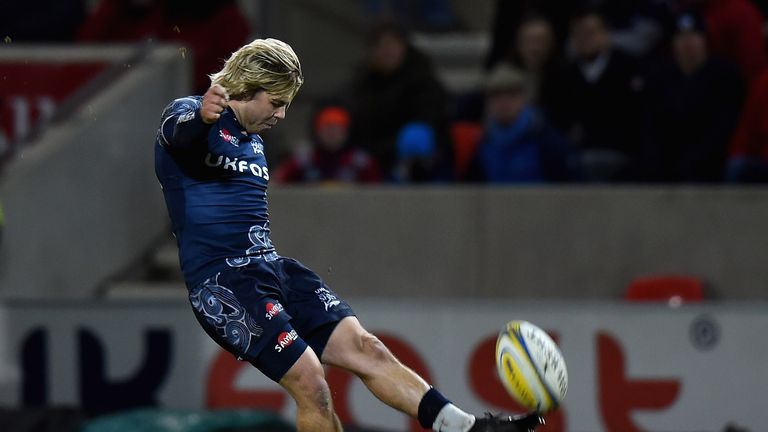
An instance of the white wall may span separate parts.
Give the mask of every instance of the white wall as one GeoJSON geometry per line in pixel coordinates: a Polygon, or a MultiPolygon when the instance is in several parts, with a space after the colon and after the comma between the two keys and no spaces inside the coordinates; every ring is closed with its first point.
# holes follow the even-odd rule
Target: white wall
{"type": "Polygon", "coordinates": [[[355,189],[287,188],[271,190],[269,198],[274,241],[279,253],[303,260],[342,293],[361,295],[380,295],[428,298],[436,296],[459,297],[556,298],[620,298],[632,278],[644,274],[675,273],[699,276],[711,285],[709,294],[729,299],[768,298],[768,266],[764,265],[768,250],[768,190],[761,188],[668,188],[584,187],[577,186],[566,188],[389,188],[355,189]]]}

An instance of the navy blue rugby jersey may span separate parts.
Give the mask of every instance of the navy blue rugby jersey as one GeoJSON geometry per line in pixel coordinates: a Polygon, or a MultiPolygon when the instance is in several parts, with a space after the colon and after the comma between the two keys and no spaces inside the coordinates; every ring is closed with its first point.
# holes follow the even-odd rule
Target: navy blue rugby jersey
{"type": "Polygon", "coordinates": [[[206,125],[199,116],[203,97],[193,96],[174,100],[163,112],[155,144],[155,171],[161,185],[179,249],[179,257],[186,284],[190,288],[223,269],[243,266],[260,259],[275,260],[277,255],[270,239],[269,220],[267,208],[267,188],[270,175],[265,158],[263,141],[259,135],[246,133],[231,109],[227,108],[213,125],[206,125]]]}

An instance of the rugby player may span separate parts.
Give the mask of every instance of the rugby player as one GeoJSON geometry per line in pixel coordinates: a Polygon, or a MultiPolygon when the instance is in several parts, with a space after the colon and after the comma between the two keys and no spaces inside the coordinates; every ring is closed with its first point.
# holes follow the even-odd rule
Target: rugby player
{"type": "Polygon", "coordinates": [[[286,110],[304,81],[299,60],[289,45],[276,39],[257,39],[233,53],[220,71],[210,76],[212,83],[203,96],[189,96],[175,100],[164,110],[156,137],[156,174],[161,184],[179,250],[181,266],[194,314],[208,335],[231,354],[250,363],[281,386],[296,400],[298,431],[341,431],[321,364],[342,368],[356,374],[376,397],[393,408],[417,419],[424,428],[445,432],[491,431],[530,432],[543,421],[537,415],[476,417],[458,408],[409,368],[402,364],[377,338],[362,327],[350,306],[315,274],[296,260],[278,255],[271,241],[266,195],[270,172],[264,155],[265,147],[259,133],[274,127],[286,114],[286,110]]]}

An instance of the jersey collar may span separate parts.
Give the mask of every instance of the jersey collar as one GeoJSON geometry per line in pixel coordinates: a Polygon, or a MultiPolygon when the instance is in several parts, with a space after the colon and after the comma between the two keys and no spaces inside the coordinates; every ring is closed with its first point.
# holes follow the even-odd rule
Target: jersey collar
{"type": "Polygon", "coordinates": [[[237,118],[232,108],[228,106],[222,113],[221,118],[223,122],[223,126],[230,128],[238,133],[238,138],[251,138],[251,136],[240,123],[237,118]]]}

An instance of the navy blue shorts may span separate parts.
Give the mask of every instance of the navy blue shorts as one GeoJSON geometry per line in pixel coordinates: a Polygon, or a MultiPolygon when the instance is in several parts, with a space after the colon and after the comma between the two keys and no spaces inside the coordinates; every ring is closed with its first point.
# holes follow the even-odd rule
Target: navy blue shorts
{"type": "Polygon", "coordinates": [[[345,317],[355,315],[350,306],[342,300],[313,272],[294,259],[281,257],[271,261],[261,259],[245,266],[233,268],[222,271],[190,290],[189,296],[196,317],[208,335],[221,346],[241,360],[249,361],[272,380],[278,382],[309,345],[320,358],[328,339],[336,324],[345,317]]]}

